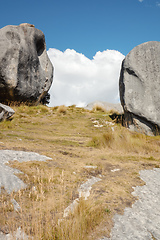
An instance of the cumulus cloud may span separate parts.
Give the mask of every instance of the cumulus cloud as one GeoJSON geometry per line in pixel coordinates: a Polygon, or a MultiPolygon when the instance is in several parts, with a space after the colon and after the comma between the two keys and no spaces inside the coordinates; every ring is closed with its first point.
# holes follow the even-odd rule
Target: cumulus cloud
{"type": "Polygon", "coordinates": [[[49,92],[51,97],[49,106],[55,106],[64,105],[68,106],[74,104],[78,106],[84,106],[91,102],[96,101],[105,101],[114,103],[119,101],[119,83],[118,85],[121,65],[122,61],[125,57],[120,52],[113,50],[108,50],[101,52],[100,51],[96,53],[92,60],[88,59],[84,54],[78,53],[74,50],[68,49],[63,52],[53,48],[48,49],[48,54],[54,66],[55,70],[54,75],[54,79],[53,83],[49,92]]]}
{"type": "Polygon", "coordinates": [[[138,0],[139,2],[143,2],[143,0],[138,0]]]}

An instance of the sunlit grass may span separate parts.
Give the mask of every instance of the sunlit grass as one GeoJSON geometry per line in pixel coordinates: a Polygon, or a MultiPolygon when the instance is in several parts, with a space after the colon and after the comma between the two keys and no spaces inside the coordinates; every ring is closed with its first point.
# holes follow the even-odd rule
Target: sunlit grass
{"type": "Polygon", "coordinates": [[[24,163],[14,162],[10,163],[10,166],[18,169],[24,173],[18,176],[27,184],[27,188],[16,193],[9,195],[2,189],[0,209],[0,222],[2,230],[11,231],[15,231],[19,226],[30,236],[34,236],[34,239],[54,239],[59,240],[68,239],[90,239],[95,240],[105,234],[109,237],[109,233],[112,226],[112,218],[115,213],[123,213],[124,208],[131,205],[135,199],[131,194],[133,190],[132,186],[143,184],[139,177],[139,170],[146,169],[160,166],[160,136],[152,137],[141,134],[132,132],[111,120],[108,113],[104,112],[101,108],[91,111],[73,106],[67,107],[63,106],[51,108],[42,105],[36,106],[27,106],[23,104],[19,106],[13,106],[15,113],[11,121],[5,121],[0,123],[0,149],[8,149],[38,152],[52,158],[53,159],[45,162],[28,162],[24,163]],[[81,198],[80,203],[74,213],[63,220],[63,210],[78,197],[78,187],[91,176],[100,177],[101,181],[93,186],[90,198],[86,201],[81,198]],[[16,200],[22,209],[18,212],[14,211],[12,201],[12,197],[16,200]],[[86,165],[98,167],[86,169],[86,165]],[[103,127],[95,127],[95,122],[103,127]],[[111,172],[115,169],[119,170],[116,172],[111,172]]]}
{"type": "Polygon", "coordinates": [[[67,107],[64,105],[62,105],[58,107],[57,112],[61,114],[66,114],[67,112],[67,107]]]}

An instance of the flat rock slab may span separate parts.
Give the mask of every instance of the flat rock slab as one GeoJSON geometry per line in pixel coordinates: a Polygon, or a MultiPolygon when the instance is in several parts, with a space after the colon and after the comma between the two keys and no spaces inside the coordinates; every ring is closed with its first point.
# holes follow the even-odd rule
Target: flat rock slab
{"type": "Polygon", "coordinates": [[[133,196],[138,196],[139,199],[133,204],[132,208],[126,208],[124,211],[124,215],[115,215],[114,220],[114,226],[111,232],[111,238],[107,238],[105,237],[100,240],[154,240],[152,239],[160,240],[160,169],[154,169],[152,170],[144,170],[140,171],[140,176],[142,180],[146,182],[146,185],[142,186],[138,186],[134,188],[133,196]]]}
{"type": "Polygon", "coordinates": [[[13,191],[17,191],[21,189],[22,188],[26,188],[26,184],[14,174],[21,173],[19,170],[15,169],[12,168],[7,165],[5,165],[11,161],[15,161],[15,160],[20,162],[35,161],[45,161],[50,159],[52,159],[43,155],[39,155],[38,153],[30,152],[19,151],[7,150],[0,150],[0,193],[1,191],[1,187],[5,187],[4,188],[9,194],[13,191]]]}

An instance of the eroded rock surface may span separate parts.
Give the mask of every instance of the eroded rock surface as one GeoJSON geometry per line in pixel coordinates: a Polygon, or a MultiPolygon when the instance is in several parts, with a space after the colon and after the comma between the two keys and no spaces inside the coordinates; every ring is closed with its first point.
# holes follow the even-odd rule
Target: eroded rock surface
{"type": "Polygon", "coordinates": [[[142,44],[136,47],[127,55],[122,64],[120,79],[120,95],[121,103],[123,107],[124,111],[124,122],[126,126],[135,131],[139,131],[149,135],[155,135],[160,133],[160,70],[160,42],[155,41],[151,41],[142,44]]]}
{"type": "Polygon", "coordinates": [[[34,25],[29,24],[25,23],[18,26],[14,26],[10,25],[0,29],[0,101],[4,103],[8,101],[37,102],[44,98],[48,91],[52,83],[53,77],[53,67],[48,57],[46,50],[45,38],[43,32],[35,28],[34,25]]]}

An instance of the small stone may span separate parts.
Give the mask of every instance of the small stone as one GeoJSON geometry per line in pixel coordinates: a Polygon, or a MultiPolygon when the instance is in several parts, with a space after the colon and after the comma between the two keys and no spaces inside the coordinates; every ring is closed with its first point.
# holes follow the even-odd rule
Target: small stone
{"type": "Polygon", "coordinates": [[[111,172],[116,172],[121,170],[119,169],[115,169],[111,170],[111,172]]]}
{"type": "Polygon", "coordinates": [[[0,103],[0,121],[7,119],[9,119],[15,112],[13,109],[8,106],[5,105],[0,103]]]}
{"type": "Polygon", "coordinates": [[[97,167],[98,166],[94,166],[88,165],[89,166],[84,166],[84,168],[89,169],[96,169],[97,167]]]}
{"type": "Polygon", "coordinates": [[[20,211],[21,209],[19,205],[16,201],[17,200],[13,199],[11,201],[13,205],[15,211],[20,211]]]}

